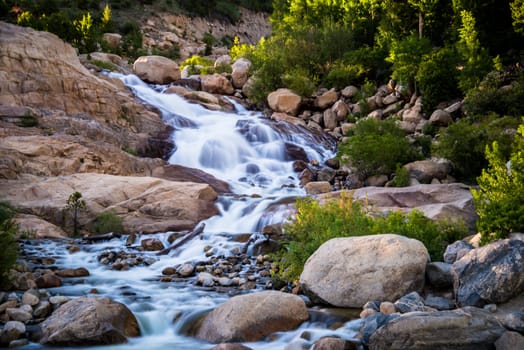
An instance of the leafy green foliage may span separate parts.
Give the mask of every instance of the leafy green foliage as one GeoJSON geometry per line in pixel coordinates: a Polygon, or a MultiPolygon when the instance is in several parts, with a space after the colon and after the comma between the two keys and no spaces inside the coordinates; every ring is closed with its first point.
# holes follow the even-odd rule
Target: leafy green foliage
{"type": "Polygon", "coordinates": [[[93,229],[96,234],[103,234],[112,232],[117,233],[123,233],[123,218],[116,215],[113,211],[109,211],[98,214],[93,224],[93,229]]]}
{"type": "Polygon", "coordinates": [[[510,5],[511,13],[513,21],[512,23],[515,30],[515,32],[519,33],[524,36],[524,0],[514,0],[510,5]]]}
{"type": "Polygon", "coordinates": [[[392,43],[387,61],[392,63],[392,77],[400,82],[399,83],[407,86],[414,91],[415,85],[414,87],[415,80],[422,58],[430,52],[430,44],[429,40],[412,35],[399,41],[395,41],[392,43]]]}
{"type": "Polygon", "coordinates": [[[328,201],[322,205],[311,198],[299,199],[296,203],[297,212],[295,220],[285,228],[286,240],[283,248],[276,257],[279,267],[275,277],[290,281],[298,279],[306,261],[323,243],[332,238],[368,235],[386,233],[393,233],[420,240],[425,245],[433,260],[441,260],[446,245],[464,237],[468,233],[464,223],[446,221],[434,222],[427,218],[420,212],[415,210],[406,215],[399,212],[394,212],[384,216],[373,217],[359,202],[355,201],[349,193],[343,192],[340,197],[328,201]]]}
{"type": "Polygon", "coordinates": [[[513,150],[508,162],[499,149],[499,144],[494,142],[491,147],[486,149],[486,155],[490,166],[482,171],[482,175],[478,179],[479,189],[472,192],[479,218],[477,225],[481,235],[481,243],[488,243],[495,239],[505,238],[512,232],[522,232],[524,228],[524,122],[519,126],[518,133],[513,144],[513,150]]]}
{"type": "Polygon", "coordinates": [[[14,209],[6,203],[0,201],[0,287],[4,287],[7,282],[7,273],[15,263],[18,256],[18,245],[16,235],[18,232],[18,227],[12,219],[15,214],[14,209]]]}
{"type": "Polygon", "coordinates": [[[82,195],[79,191],[74,191],[68,198],[66,202],[66,209],[74,211],[73,212],[73,235],[76,236],[78,235],[78,213],[80,210],[84,210],[86,207],[86,202],[82,199],[82,195]]]}
{"type": "Polygon", "coordinates": [[[390,184],[391,187],[404,187],[409,186],[410,182],[410,176],[409,172],[405,167],[400,165],[401,164],[397,164],[394,177],[390,184]]]}
{"type": "Polygon", "coordinates": [[[337,156],[341,161],[348,158],[351,166],[355,167],[363,179],[371,175],[388,174],[393,172],[398,164],[405,164],[419,158],[418,150],[411,145],[404,135],[404,132],[398,128],[393,120],[387,120],[381,121],[371,118],[367,118],[358,122],[354,130],[354,135],[350,137],[344,142],[339,145],[339,150],[337,156]]]}

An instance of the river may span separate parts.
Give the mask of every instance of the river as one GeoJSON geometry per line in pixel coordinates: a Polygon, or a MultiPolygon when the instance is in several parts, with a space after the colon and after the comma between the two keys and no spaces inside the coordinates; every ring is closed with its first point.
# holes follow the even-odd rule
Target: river
{"type": "MultiPolygon", "coordinates": [[[[231,238],[238,234],[257,234],[265,224],[286,220],[288,212],[263,215],[269,205],[285,197],[304,196],[305,192],[299,185],[298,174],[293,171],[293,162],[286,150],[290,145],[302,147],[309,159],[321,163],[334,156],[334,144],[328,139],[291,124],[270,121],[257,112],[248,111],[233,101],[236,111],[232,113],[208,110],[197,104],[189,103],[177,95],[163,93],[167,86],[151,86],[132,75],[115,75],[129,87],[140,100],[159,109],[165,121],[174,127],[173,138],[176,148],[168,162],[203,170],[230,184],[233,194],[221,196],[218,201],[220,214],[205,221],[205,230],[201,235],[168,255],[160,256],[145,252],[149,262],[125,271],[112,270],[99,262],[98,255],[110,251],[126,251],[125,237],[95,244],[82,244],[80,251],[72,254],[67,249],[72,242],[44,240],[26,245],[27,254],[34,256],[52,257],[57,268],[86,267],[91,276],[67,280],[63,287],[50,289],[51,293],[73,297],[88,294],[92,290],[128,305],[138,319],[143,336],[132,339],[126,344],[103,347],[89,347],[89,349],[137,349],[209,349],[214,345],[185,335],[187,330],[199,316],[227,300],[232,295],[232,290],[218,290],[194,286],[194,278],[159,282],[164,268],[187,262],[207,261],[205,246],[211,247],[215,256],[231,256],[244,245],[231,238]]],[[[350,321],[344,312],[310,307],[310,320],[294,331],[276,334],[263,341],[243,343],[253,349],[283,349],[290,343],[302,344],[299,348],[308,348],[316,339],[329,335],[352,339],[357,331],[360,321],[350,321]]],[[[166,245],[169,232],[139,237],[139,239],[156,237],[166,245]]],[[[32,343],[26,349],[47,349],[40,345],[32,343]]]]}

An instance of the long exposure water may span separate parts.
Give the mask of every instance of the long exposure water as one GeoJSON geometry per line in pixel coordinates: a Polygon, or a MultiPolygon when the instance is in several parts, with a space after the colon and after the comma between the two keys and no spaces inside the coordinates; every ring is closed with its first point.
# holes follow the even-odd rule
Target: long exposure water
{"type": "MultiPolygon", "coordinates": [[[[288,213],[263,215],[267,206],[284,197],[303,196],[304,192],[292,167],[293,162],[286,150],[290,146],[299,146],[306,152],[308,159],[321,162],[333,156],[334,146],[330,140],[291,124],[270,121],[259,113],[251,112],[236,104],[234,113],[211,111],[197,104],[193,104],[174,94],[165,93],[166,86],[149,86],[135,76],[114,75],[122,80],[140,100],[159,109],[165,121],[174,127],[173,139],[177,148],[168,162],[202,170],[230,183],[233,194],[221,196],[218,201],[220,214],[205,221],[205,230],[201,235],[168,255],[160,256],[150,253],[150,265],[141,265],[125,271],[112,270],[98,261],[98,255],[104,252],[125,250],[125,238],[90,244],[82,244],[80,251],[73,254],[68,252],[68,242],[44,240],[27,246],[28,254],[55,258],[55,267],[69,268],[86,267],[91,276],[68,280],[63,287],[50,289],[51,293],[72,297],[89,294],[92,290],[126,304],[139,319],[142,335],[122,345],[103,347],[90,347],[90,349],[209,349],[214,345],[185,335],[185,331],[200,315],[222,303],[231,296],[227,293],[195,286],[191,278],[165,283],[159,281],[163,268],[182,263],[207,260],[204,247],[213,247],[215,254],[230,255],[235,248],[244,245],[229,238],[234,234],[259,232],[264,224],[284,221],[288,213]]],[[[274,335],[263,341],[244,344],[254,349],[282,349],[292,341],[303,344],[302,348],[307,348],[318,338],[329,335],[350,339],[355,335],[358,321],[351,321],[322,309],[310,309],[310,320],[294,331],[274,335]]],[[[138,238],[158,237],[167,247],[168,232],[138,238]]],[[[25,348],[42,349],[46,347],[33,343],[25,348]]]]}

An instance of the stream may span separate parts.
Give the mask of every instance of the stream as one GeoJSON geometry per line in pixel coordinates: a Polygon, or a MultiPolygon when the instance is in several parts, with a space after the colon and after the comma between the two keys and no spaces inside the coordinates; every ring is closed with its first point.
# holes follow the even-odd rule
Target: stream
{"type": "MultiPolygon", "coordinates": [[[[215,345],[184,335],[199,316],[224,302],[240,290],[207,288],[194,285],[195,277],[164,282],[160,281],[163,269],[187,262],[209,261],[208,247],[212,247],[213,256],[232,256],[246,244],[233,239],[236,235],[247,234],[264,239],[260,232],[264,225],[285,221],[290,213],[283,211],[264,215],[268,206],[287,197],[305,196],[305,190],[299,186],[298,174],[293,171],[293,161],[287,150],[290,146],[303,148],[309,159],[321,163],[334,156],[335,144],[326,137],[284,122],[275,122],[263,117],[261,113],[249,111],[233,101],[236,111],[232,113],[208,110],[197,104],[190,103],[177,95],[164,93],[166,86],[148,85],[135,76],[112,74],[123,81],[141,101],[159,109],[165,122],[174,127],[173,138],[176,148],[168,162],[203,170],[230,184],[233,194],[220,196],[217,202],[220,214],[205,221],[205,231],[199,236],[165,256],[156,256],[154,252],[141,252],[147,262],[124,271],[111,269],[99,261],[98,256],[109,251],[126,251],[126,237],[90,244],[82,243],[78,252],[72,254],[67,248],[75,242],[60,240],[41,240],[32,242],[24,247],[29,256],[54,258],[53,265],[58,268],[87,268],[91,275],[87,277],[64,279],[64,286],[49,289],[50,293],[74,297],[88,294],[93,291],[123,303],[128,306],[138,319],[143,336],[130,339],[128,343],[120,345],[89,347],[89,349],[159,349],[210,349],[215,345]]],[[[301,349],[308,349],[315,340],[328,335],[352,340],[360,327],[360,320],[352,320],[345,310],[328,309],[314,307],[309,309],[310,319],[296,330],[272,335],[260,342],[246,342],[242,344],[256,350],[283,349],[291,343],[301,349]]],[[[142,236],[137,240],[154,237],[169,245],[167,239],[170,232],[142,236]]],[[[32,343],[24,349],[54,349],[32,343]]],[[[244,292],[264,291],[264,286],[257,285],[257,289],[244,292]]]]}

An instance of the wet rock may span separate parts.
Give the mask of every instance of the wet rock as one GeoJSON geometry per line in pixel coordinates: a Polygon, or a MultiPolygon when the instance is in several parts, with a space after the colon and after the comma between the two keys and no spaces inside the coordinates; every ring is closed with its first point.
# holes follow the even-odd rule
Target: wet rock
{"type": "Polygon", "coordinates": [[[351,342],[344,339],[332,337],[325,337],[318,340],[314,343],[313,349],[318,350],[357,350],[357,345],[351,342]]]}
{"type": "Polygon", "coordinates": [[[8,308],[16,308],[17,304],[18,304],[17,300],[9,300],[1,304],[0,305],[0,314],[4,313],[8,308]]]}
{"type": "Polygon", "coordinates": [[[193,265],[194,264],[186,263],[182,265],[175,271],[181,276],[184,277],[188,277],[193,275],[195,269],[193,265]]]}
{"type": "Polygon", "coordinates": [[[399,317],[398,314],[387,315],[380,313],[374,313],[364,319],[364,322],[360,329],[361,339],[363,344],[366,345],[368,344],[371,337],[379,328],[385,325],[390,321],[399,317]]]}
{"type": "Polygon", "coordinates": [[[37,278],[35,282],[39,289],[40,288],[51,288],[58,287],[62,286],[62,280],[57,276],[53,273],[51,272],[43,275],[37,278]]]}
{"type": "Polygon", "coordinates": [[[148,238],[141,241],[141,247],[145,249],[143,250],[150,251],[157,251],[161,250],[165,248],[162,242],[159,240],[155,238],[148,238]]]}
{"type": "Polygon", "coordinates": [[[15,348],[28,345],[29,343],[30,342],[26,339],[18,339],[10,342],[8,346],[10,348],[15,348]]]}
{"type": "Polygon", "coordinates": [[[25,309],[21,308],[10,308],[6,309],[6,313],[8,316],[10,320],[23,322],[25,323],[31,320],[32,318],[32,308],[28,305],[26,306],[29,306],[30,310],[25,309]]]}
{"type": "Polygon", "coordinates": [[[524,249],[524,241],[504,239],[470,251],[459,260],[454,263],[452,267],[453,282],[457,303],[461,306],[467,305],[482,306],[488,303],[502,303],[524,292],[524,249]]]}
{"type": "Polygon", "coordinates": [[[333,88],[326,92],[316,98],[314,102],[315,106],[321,109],[325,109],[332,106],[338,99],[338,95],[335,89],[333,88]]]}
{"type": "Polygon", "coordinates": [[[212,350],[250,350],[252,349],[244,345],[237,343],[220,343],[222,344],[215,345],[215,346],[210,349],[212,350]]]}
{"type": "Polygon", "coordinates": [[[524,336],[516,332],[510,332],[508,331],[503,334],[495,343],[496,350],[509,350],[524,349],[524,336]]]}
{"type": "Polygon", "coordinates": [[[82,268],[70,269],[64,269],[56,271],[55,274],[61,277],[67,277],[65,278],[72,277],[81,277],[88,276],[90,275],[89,271],[85,268],[80,267],[82,268]]]}
{"type": "Polygon", "coordinates": [[[384,302],[380,303],[380,312],[386,315],[389,315],[394,313],[398,311],[397,310],[395,306],[395,304],[385,301],[387,302],[384,302]]]}
{"type": "Polygon", "coordinates": [[[26,327],[23,322],[17,321],[8,321],[5,325],[1,334],[0,339],[0,344],[8,344],[12,341],[18,339],[24,335],[26,331],[26,327]]]}
{"type": "Polygon", "coordinates": [[[468,307],[451,311],[423,312],[408,313],[389,321],[385,326],[380,328],[369,338],[369,350],[439,349],[471,350],[482,349],[492,349],[495,341],[506,331],[495,318],[489,312],[473,307],[468,307]]]}
{"type": "Polygon", "coordinates": [[[378,235],[332,239],[326,242],[307,260],[299,281],[301,289],[313,300],[341,307],[360,307],[370,299],[383,301],[394,300],[411,291],[421,291],[424,284],[424,272],[429,256],[425,247],[420,241],[393,234],[378,235]]]}
{"type": "Polygon", "coordinates": [[[12,269],[9,273],[9,279],[11,282],[13,289],[20,290],[26,290],[33,289],[37,288],[36,279],[35,275],[31,272],[19,272],[12,269]]]}
{"type": "Polygon", "coordinates": [[[214,94],[225,95],[232,95],[234,92],[234,88],[231,82],[224,76],[216,73],[211,75],[201,75],[201,87],[203,91],[214,94]]]}
{"type": "Polygon", "coordinates": [[[317,173],[317,177],[318,181],[332,182],[336,174],[336,172],[334,169],[328,168],[321,168],[317,173]]]}
{"type": "Polygon", "coordinates": [[[459,240],[447,246],[443,257],[445,262],[449,264],[453,264],[457,260],[461,258],[471,250],[475,248],[471,244],[461,240],[459,240]]]}
{"type": "Polygon", "coordinates": [[[233,297],[206,315],[196,335],[198,338],[212,342],[232,342],[255,341],[260,340],[273,332],[293,330],[309,318],[304,301],[299,296],[273,291],[261,292],[233,297]]]}
{"type": "Polygon", "coordinates": [[[451,273],[451,264],[447,263],[439,262],[432,262],[427,264],[426,269],[426,281],[432,286],[439,289],[451,288],[453,285],[453,281],[451,273]]]}
{"type": "Polygon", "coordinates": [[[69,301],[70,300],[68,297],[59,295],[57,296],[53,296],[49,298],[49,302],[53,305],[57,306],[65,303],[69,301]]]}
{"type": "Polygon", "coordinates": [[[239,58],[231,65],[232,71],[231,75],[232,79],[232,83],[235,88],[240,89],[244,86],[248,79],[249,70],[251,66],[251,62],[244,58],[239,58]]]}
{"type": "Polygon", "coordinates": [[[402,313],[405,313],[417,311],[430,311],[424,304],[423,298],[416,292],[412,292],[402,297],[394,303],[396,310],[402,313]]]}
{"type": "Polygon", "coordinates": [[[429,295],[424,299],[424,304],[428,307],[439,310],[451,310],[455,308],[455,302],[447,298],[430,295],[429,295]]]}
{"type": "Polygon", "coordinates": [[[167,84],[181,78],[179,67],[177,63],[166,57],[160,56],[142,56],[135,60],[133,67],[133,71],[139,78],[147,82],[155,84],[167,84]]]}
{"type": "Polygon", "coordinates": [[[88,297],[82,297],[69,301],[61,306],[47,319],[41,325],[43,333],[41,341],[43,345],[61,346],[80,345],[93,345],[116,344],[126,342],[127,337],[132,337],[139,336],[140,332],[136,318],[126,306],[120,303],[112,301],[108,298],[88,297]]]}
{"type": "Polygon", "coordinates": [[[204,287],[210,287],[214,286],[214,277],[210,273],[204,272],[200,272],[197,278],[197,285],[200,285],[204,287]]]}
{"type": "Polygon", "coordinates": [[[524,312],[515,311],[503,315],[496,318],[503,324],[503,326],[509,330],[515,331],[520,333],[524,333],[524,312]]]}
{"type": "Polygon", "coordinates": [[[42,301],[41,303],[36,306],[33,312],[33,315],[37,318],[43,318],[48,316],[53,310],[53,308],[50,302],[46,301],[42,301]]]}
{"type": "Polygon", "coordinates": [[[22,303],[25,304],[32,306],[34,306],[38,304],[40,300],[39,299],[38,291],[34,289],[32,289],[25,292],[22,297],[22,303]]]}

